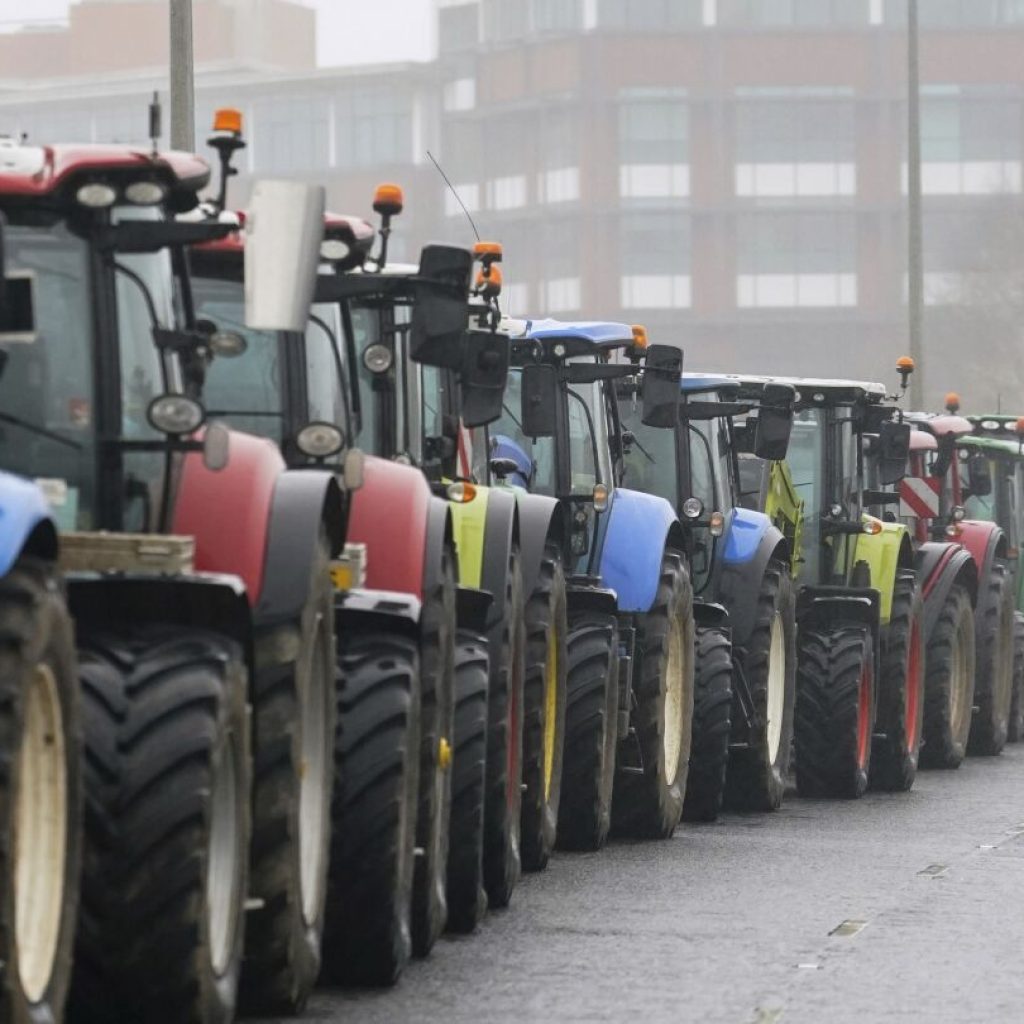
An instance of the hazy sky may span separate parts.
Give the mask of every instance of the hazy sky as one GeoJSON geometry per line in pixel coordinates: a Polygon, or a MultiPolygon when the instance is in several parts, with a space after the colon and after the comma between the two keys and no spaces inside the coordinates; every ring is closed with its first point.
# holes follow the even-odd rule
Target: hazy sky
{"type": "MultiPolygon", "coordinates": [[[[337,0],[300,0],[318,11],[318,54],[320,64],[327,65],[430,58],[434,46],[433,0],[337,0]]],[[[66,16],[70,0],[0,0],[0,28],[30,20],[60,19],[66,16]]]]}

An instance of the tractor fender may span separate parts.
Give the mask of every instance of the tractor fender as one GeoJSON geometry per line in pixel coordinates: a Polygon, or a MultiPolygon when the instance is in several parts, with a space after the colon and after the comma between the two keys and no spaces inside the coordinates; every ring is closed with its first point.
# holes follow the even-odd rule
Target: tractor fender
{"type": "Polygon", "coordinates": [[[682,529],[670,503],[664,498],[626,489],[616,489],[611,493],[607,524],[598,560],[600,577],[603,585],[617,593],[619,613],[646,613],[654,605],[666,548],[684,551],[682,529]]]}
{"type": "Polygon", "coordinates": [[[694,621],[697,626],[722,630],[730,629],[731,623],[731,617],[729,611],[723,604],[696,599],[693,606],[694,621]]]}
{"type": "Polygon", "coordinates": [[[551,497],[532,494],[516,490],[514,494],[516,505],[524,595],[531,595],[536,587],[546,546],[549,541],[553,542],[561,553],[566,551],[564,510],[559,502],[551,497]]]}
{"type": "Polygon", "coordinates": [[[48,503],[39,487],[27,479],[5,472],[0,473],[0,575],[7,575],[23,551],[52,562],[57,559],[58,548],[57,530],[48,503]]]}
{"type": "MultiPolygon", "coordinates": [[[[513,543],[517,542],[519,533],[517,509],[515,497],[510,491],[502,488],[485,488],[487,501],[486,516],[483,531],[480,558],[480,570],[476,585],[493,595],[488,612],[487,631],[505,615],[506,583],[510,555],[513,543]]],[[[460,568],[462,568],[462,560],[460,551],[460,568]]],[[[478,488],[478,498],[482,489],[478,488]]]]}
{"type": "Polygon", "coordinates": [[[127,624],[152,625],[156,624],[215,630],[230,637],[241,646],[251,673],[255,670],[253,620],[244,581],[238,576],[207,573],[173,575],[133,572],[110,574],[91,572],[71,572],[66,575],[68,606],[80,635],[120,628],[127,624]]]}
{"type": "Polygon", "coordinates": [[[453,523],[450,503],[430,493],[430,500],[426,506],[426,541],[422,561],[422,586],[424,594],[432,593],[440,583],[443,551],[448,547],[455,561],[454,570],[456,583],[460,578],[460,571],[457,548],[455,544],[453,523]]]}
{"type": "Polygon", "coordinates": [[[344,545],[342,494],[335,477],[325,470],[288,470],[279,476],[273,496],[268,535],[264,580],[254,614],[258,626],[295,620],[300,617],[310,592],[310,575],[315,565],[322,527],[326,528],[330,557],[336,556],[344,545]]]}
{"type": "Polygon", "coordinates": [[[617,596],[613,590],[606,589],[587,583],[582,584],[571,578],[566,583],[567,601],[570,617],[591,613],[612,616],[616,616],[618,612],[617,596]]]}
{"type": "Polygon", "coordinates": [[[404,635],[411,638],[418,638],[419,624],[422,605],[418,598],[410,594],[404,593],[371,590],[363,588],[355,588],[335,594],[335,614],[336,632],[339,636],[348,633],[379,630],[404,635]]]}
{"type": "Polygon", "coordinates": [[[924,599],[924,641],[927,645],[942,608],[954,584],[960,583],[966,587],[970,594],[972,605],[976,605],[978,589],[978,577],[976,565],[969,552],[958,543],[928,542],[919,546],[917,556],[917,571],[924,599]]]}
{"type": "Polygon", "coordinates": [[[368,455],[365,460],[363,485],[350,496],[347,542],[367,545],[366,585],[368,589],[412,594],[423,601],[428,528],[432,507],[446,504],[433,495],[422,473],[414,467],[368,455]]]}
{"type": "Polygon", "coordinates": [[[815,586],[802,588],[797,599],[797,619],[800,629],[836,626],[849,623],[865,625],[872,630],[877,643],[880,631],[880,594],[873,588],[856,588],[837,586],[815,586]]]}
{"type": "Polygon", "coordinates": [[[729,513],[722,544],[722,553],[718,575],[717,595],[729,610],[734,642],[737,647],[745,647],[754,628],[762,580],[772,558],[780,558],[788,567],[790,560],[789,547],[782,533],[766,514],[736,507],[729,513]]]}
{"type": "MultiPolygon", "coordinates": [[[[462,586],[474,588],[487,587],[484,579],[488,542],[500,548],[502,544],[509,545],[515,508],[497,497],[491,487],[477,486],[471,499],[465,502],[449,501],[448,506],[451,518],[453,536],[458,559],[459,574],[458,581],[462,586]],[[507,527],[509,535],[503,536],[507,527]]],[[[492,552],[492,556],[500,561],[502,554],[492,552]]]]}
{"type": "Polygon", "coordinates": [[[1007,555],[1007,541],[1005,532],[996,523],[966,520],[959,524],[960,530],[959,541],[970,553],[975,562],[979,580],[984,580],[988,578],[997,559],[1005,559],[1007,555]]]}
{"type": "Polygon", "coordinates": [[[870,570],[871,586],[879,591],[881,624],[886,626],[891,618],[892,602],[897,572],[901,568],[913,570],[916,566],[908,529],[903,524],[885,522],[879,534],[861,534],[857,536],[855,560],[867,562],[870,570]]]}

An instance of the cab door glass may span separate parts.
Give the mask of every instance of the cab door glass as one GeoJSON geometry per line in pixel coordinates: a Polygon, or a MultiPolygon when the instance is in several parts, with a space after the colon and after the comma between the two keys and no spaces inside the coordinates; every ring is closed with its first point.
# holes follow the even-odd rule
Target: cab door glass
{"type": "MultiPolygon", "coordinates": [[[[508,376],[501,417],[486,430],[487,446],[486,456],[488,463],[495,458],[511,460],[516,467],[505,479],[507,484],[549,496],[556,496],[554,438],[531,439],[524,433],[519,417],[521,406],[521,369],[512,369],[508,376]]],[[[478,457],[474,442],[474,457],[478,457]]]]}
{"type": "Polygon", "coordinates": [[[570,387],[568,394],[568,404],[570,479],[571,494],[577,496],[591,496],[598,481],[598,464],[594,423],[593,416],[587,403],[576,388],[570,387]]]}
{"type": "MultiPolygon", "coordinates": [[[[341,325],[335,305],[318,305],[313,307],[313,318],[307,323],[304,351],[307,388],[308,422],[319,421],[333,424],[341,430],[347,444],[351,436],[352,425],[339,349],[341,325]]],[[[340,459],[340,455],[330,461],[340,459]]]]}
{"type": "Polygon", "coordinates": [[[823,468],[822,459],[822,436],[823,424],[821,410],[807,409],[799,412],[795,419],[787,456],[795,490],[804,504],[803,527],[803,562],[801,566],[801,582],[812,583],[818,581],[820,572],[821,514],[824,501],[822,483],[823,468]]]}

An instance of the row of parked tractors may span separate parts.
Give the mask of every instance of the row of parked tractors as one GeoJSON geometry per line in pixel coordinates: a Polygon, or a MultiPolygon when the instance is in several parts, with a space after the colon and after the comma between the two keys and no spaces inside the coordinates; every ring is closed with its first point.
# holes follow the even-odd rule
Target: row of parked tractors
{"type": "Polygon", "coordinates": [[[373,199],[380,224],[325,213],[322,190],[293,182],[257,182],[245,216],[226,207],[232,156],[244,145],[237,113],[218,112],[213,137],[221,186],[204,200],[211,170],[199,157],[130,148],[0,145],[0,465],[0,1022],[221,1022],[241,1013],[299,1013],[315,985],[391,985],[411,955],[427,955],[443,931],[472,932],[487,909],[508,906],[522,871],[542,870],[555,849],[598,850],[610,834],[665,839],[682,819],[711,821],[723,807],[761,813],[780,807],[793,773],[801,795],[856,799],[868,788],[909,790],[920,765],[954,769],[967,753],[995,755],[1022,727],[1024,466],[1015,419],[988,417],[910,415],[882,384],[682,372],[683,351],[626,324],[509,319],[501,314],[501,246],[426,246],[413,266],[387,258],[401,190],[383,185],[373,199]]]}

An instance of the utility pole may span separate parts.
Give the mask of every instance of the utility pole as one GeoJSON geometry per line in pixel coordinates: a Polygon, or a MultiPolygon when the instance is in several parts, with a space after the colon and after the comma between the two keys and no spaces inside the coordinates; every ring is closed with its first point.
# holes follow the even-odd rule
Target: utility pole
{"type": "Polygon", "coordinates": [[[908,76],[908,135],[907,158],[908,226],[908,271],[909,349],[918,369],[910,380],[910,400],[913,408],[924,408],[923,389],[923,373],[927,369],[922,362],[924,313],[923,222],[921,168],[919,25],[917,0],[908,0],[908,41],[907,54],[908,76]]]}
{"type": "Polygon", "coordinates": [[[170,68],[171,148],[179,150],[194,151],[194,74],[192,8],[192,0],[169,0],[170,30],[170,68]]]}

